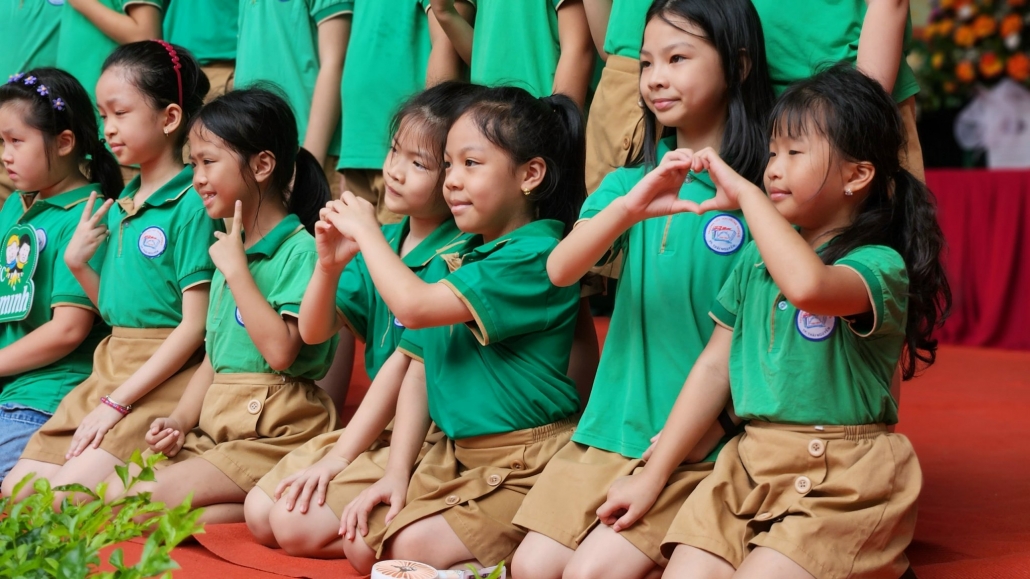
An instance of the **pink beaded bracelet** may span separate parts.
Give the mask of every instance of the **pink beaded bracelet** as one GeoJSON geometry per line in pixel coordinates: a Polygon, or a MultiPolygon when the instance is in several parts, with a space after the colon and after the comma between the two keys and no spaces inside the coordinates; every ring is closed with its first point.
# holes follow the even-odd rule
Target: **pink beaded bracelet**
{"type": "Polygon", "coordinates": [[[123,405],[116,402],[111,399],[107,396],[103,396],[100,400],[104,404],[114,409],[124,416],[130,413],[132,409],[132,405],[123,405]]]}

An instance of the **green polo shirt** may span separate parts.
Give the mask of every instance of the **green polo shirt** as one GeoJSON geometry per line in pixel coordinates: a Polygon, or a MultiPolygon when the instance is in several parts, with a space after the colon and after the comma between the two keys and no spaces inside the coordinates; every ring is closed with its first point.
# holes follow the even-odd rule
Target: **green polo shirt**
{"type": "MultiPolygon", "coordinates": [[[[405,329],[396,319],[375,288],[363,256],[360,252],[342,273],[338,286],[336,304],[338,312],[353,334],[365,343],[365,366],[369,376],[374,379],[381,366],[393,353],[399,343],[405,329]]],[[[424,281],[431,283],[438,281],[447,271],[428,267],[433,258],[463,245],[468,236],[459,230],[452,219],[447,219],[402,258],[402,262],[424,281]]],[[[406,216],[400,223],[383,225],[383,233],[395,253],[399,254],[403,242],[409,231],[409,220],[406,216]]]]}
{"type": "Polygon", "coordinates": [[[193,169],[187,166],[175,177],[152,194],[137,210],[133,210],[133,198],[141,186],[138,176],[125,187],[118,200],[108,212],[107,219],[111,237],[100,280],[99,305],[104,321],[114,327],[141,328],[174,328],[182,321],[182,295],[185,290],[196,285],[210,282],[215,269],[208,252],[216,231],[225,231],[222,221],[209,219],[200,197],[192,188],[193,169]]]}
{"type": "MultiPolygon", "coordinates": [[[[353,12],[354,0],[240,0],[239,5],[239,34],[234,86],[241,89],[260,81],[273,82],[283,91],[297,118],[299,139],[302,144],[306,134],[316,82],[319,70],[318,26],[328,20],[353,12]]],[[[331,141],[329,155],[338,155],[339,133],[331,141]]],[[[372,89],[367,94],[375,94],[372,89]]]]}
{"type": "Polygon", "coordinates": [[[343,103],[339,169],[378,169],[382,167],[390,142],[389,126],[392,118],[404,101],[425,88],[426,67],[431,49],[426,11],[429,7],[429,0],[353,0],[354,14],[341,88],[343,103]]]}
{"type": "Polygon", "coordinates": [[[166,41],[187,48],[203,66],[219,60],[234,60],[236,56],[240,0],[169,0],[163,24],[163,36],[166,41]]]}
{"type": "Polygon", "coordinates": [[[475,22],[475,40],[473,44],[470,74],[471,82],[490,86],[507,85],[521,87],[537,97],[552,95],[554,76],[560,54],[559,34],[557,12],[564,0],[478,0],[475,22]]]}
{"type": "MultiPolygon", "coordinates": [[[[72,74],[85,88],[91,99],[95,101],[95,88],[100,76],[103,62],[119,44],[102,32],[84,16],[72,7],[70,3],[64,2],[61,16],[56,66],[72,74]]],[[[152,5],[163,11],[168,0],[97,0],[100,4],[117,12],[126,14],[130,6],[141,4],[152,5]]]]}
{"type": "Polygon", "coordinates": [[[38,67],[53,67],[57,61],[58,31],[61,18],[61,3],[44,0],[0,0],[0,38],[4,39],[4,45],[0,52],[0,82],[6,82],[9,76],[38,67]]]}
{"type": "MultiPolygon", "coordinates": [[[[260,240],[246,251],[249,269],[255,283],[272,308],[282,316],[298,317],[302,298],[317,261],[314,239],[304,228],[296,214],[289,214],[260,240]]],[[[245,326],[246,322],[221,272],[216,270],[212,281],[211,298],[206,325],[207,330],[205,342],[210,361],[216,373],[255,373],[270,374],[279,373],[272,369],[254,344],[245,326]]],[[[297,357],[291,366],[281,374],[285,376],[317,380],[325,376],[333,359],[338,339],[335,335],[331,340],[317,345],[302,345],[297,357]]]]}
{"type": "MultiPolygon", "coordinates": [[[[824,66],[843,60],[853,63],[857,60],[859,39],[867,8],[866,0],[752,0],[759,15],[764,33],[769,72],[775,93],[779,95],[792,83],[812,76],[824,66]]],[[[911,38],[911,18],[909,18],[905,35],[905,46],[893,92],[896,101],[900,102],[919,92],[918,82],[905,57],[911,38]]]]}
{"type": "Polygon", "coordinates": [[[849,425],[897,422],[897,403],[890,394],[891,381],[904,344],[909,283],[904,259],[890,247],[874,245],[857,248],[833,264],[854,270],[862,277],[870,296],[872,314],[854,320],[810,314],[788,303],[766,268],[755,243],[750,243],[743,251],[738,264],[712,306],[711,317],[733,331],[729,370],[732,396],[736,413],[743,418],[782,423],[813,425],[849,425]]]}
{"type": "Polygon", "coordinates": [[[566,376],[578,309],[579,286],[555,287],[546,274],[546,260],[561,238],[564,225],[554,220],[539,220],[484,245],[478,236],[468,242],[458,262],[457,256],[446,256],[433,260],[431,267],[442,268],[443,281],[468,307],[475,319],[466,325],[443,326],[405,332],[398,349],[425,363],[430,417],[451,440],[514,431],[546,425],[578,412],[579,398],[572,380],[566,376]],[[458,267],[448,274],[449,263],[458,267]]]}
{"type": "MultiPolygon", "coordinates": [[[[707,313],[710,305],[732,270],[749,235],[741,213],[732,213],[683,214],[640,221],[620,236],[602,262],[609,263],[622,254],[622,268],[610,326],[590,398],[574,437],[576,442],[638,459],[650,444],[650,438],[661,430],[687,377],[715,328],[707,313]]],[[[615,169],[586,201],[581,211],[581,219],[590,219],[637,184],[647,171],[641,167],[615,169]]],[[[707,173],[692,174],[692,180],[681,188],[679,198],[700,203],[715,196],[715,189],[707,173]]],[[[676,144],[674,136],[659,143],[658,158],[676,144]]]]}
{"type": "Polygon", "coordinates": [[[646,13],[652,4],[652,0],[613,0],[607,29],[604,41],[604,49],[607,54],[627,57],[639,60],[646,13]]]}
{"type": "MultiPolygon", "coordinates": [[[[33,277],[35,292],[32,305],[27,317],[21,321],[0,323],[0,349],[21,339],[53,319],[53,308],[64,306],[78,307],[95,311],[90,299],[65,265],[64,252],[73,235],[82,214],[83,206],[91,191],[99,191],[99,185],[89,185],[45,199],[39,198],[27,208],[24,193],[18,192],[8,198],[0,212],[0,235],[17,224],[27,224],[35,228],[39,252],[38,262],[33,277]]],[[[88,336],[74,351],[53,364],[2,379],[1,403],[14,403],[52,414],[64,396],[92,373],[93,351],[109,330],[98,318],[88,336]]],[[[101,269],[106,243],[101,245],[91,263],[97,269],[101,269]]]]}

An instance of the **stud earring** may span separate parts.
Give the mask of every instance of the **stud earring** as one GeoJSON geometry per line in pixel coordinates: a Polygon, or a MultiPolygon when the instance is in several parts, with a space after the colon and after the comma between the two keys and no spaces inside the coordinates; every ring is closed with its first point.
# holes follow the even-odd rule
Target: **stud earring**
{"type": "Polygon", "coordinates": [[[852,196],[853,194],[852,190],[850,188],[846,188],[844,191],[844,195],[847,196],[852,196]]]}
{"type": "Polygon", "coordinates": [[[645,108],[645,104],[641,96],[639,99],[638,97],[638,102],[637,104],[639,108],[645,108]]]}
{"type": "Polygon", "coordinates": [[[532,194],[532,190],[531,190],[527,188],[523,188],[522,191],[525,196],[528,196],[532,194]]]}

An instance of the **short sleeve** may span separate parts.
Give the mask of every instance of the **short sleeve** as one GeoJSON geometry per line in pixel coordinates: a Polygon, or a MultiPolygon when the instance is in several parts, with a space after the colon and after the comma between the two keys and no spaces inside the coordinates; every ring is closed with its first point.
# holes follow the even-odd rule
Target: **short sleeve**
{"type": "Polygon", "coordinates": [[[375,291],[362,255],[360,254],[349,263],[341,274],[336,294],[336,306],[350,330],[360,339],[368,343],[369,318],[375,301],[375,291]]]}
{"type": "Polygon", "coordinates": [[[860,275],[866,287],[872,308],[873,317],[871,321],[848,321],[850,329],[860,337],[904,333],[907,319],[907,298],[909,287],[907,271],[903,258],[892,248],[877,245],[858,248],[839,260],[834,265],[850,268],[860,275]]]}
{"type": "Polygon", "coordinates": [[[153,6],[163,13],[167,8],[168,0],[116,0],[121,6],[121,11],[126,14],[128,14],[128,10],[131,6],[140,5],[148,5],[153,6]]]}
{"type": "Polygon", "coordinates": [[[549,303],[557,288],[550,282],[546,270],[546,258],[558,240],[547,240],[552,242],[547,248],[541,247],[534,251],[532,247],[522,248],[511,245],[500,248],[480,261],[464,264],[443,280],[468,307],[474,318],[468,325],[482,345],[500,342],[511,337],[541,330],[547,325],[551,308],[549,303]]]}
{"type": "Polygon", "coordinates": [[[201,283],[211,282],[215,267],[209,253],[209,247],[215,240],[214,231],[224,231],[223,221],[210,219],[201,206],[189,204],[191,208],[196,207],[176,232],[174,254],[174,265],[181,292],[201,283]]]}
{"type": "Polygon", "coordinates": [[[309,6],[309,13],[316,24],[320,24],[332,18],[346,14],[354,13],[354,0],[311,0],[309,6]]]}
{"type": "Polygon", "coordinates": [[[424,363],[424,348],[423,344],[424,340],[425,330],[409,330],[404,333],[403,337],[397,347],[397,350],[403,354],[417,361],[424,363]]]}
{"type": "Polygon", "coordinates": [[[564,4],[565,4],[566,0],[551,0],[551,3],[555,11],[559,10],[564,4]]]}
{"type": "MultiPolygon", "coordinates": [[[[51,307],[57,307],[67,305],[82,307],[90,310],[97,311],[96,307],[91,301],[85,291],[70,271],[65,262],[64,257],[67,244],[62,244],[55,259],[53,275],[53,284],[51,296],[51,307]]],[[[96,273],[100,274],[108,245],[106,238],[98,247],[89,263],[96,273]]]]}
{"type": "Polygon", "coordinates": [[[300,304],[317,262],[317,253],[311,249],[292,253],[281,263],[282,269],[273,288],[262,288],[270,305],[281,315],[291,315],[295,317],[299,317],[300,304]]]}
{"type": "MultiPolygon", "coordinates": [[[[624,171],[617,169],[605,177],[596,191],[588,196],[582,205],[578,222],[592,218],[609,206],[612,202],[626,194],[629,189],[624,180],[624,171]]],[[[612,263],[625,246],[628,235],[628,230],[616,239],[610,251],[606,253],[596,265],[600,267],[612,263]]]]}
{"type": "Polygon", "coordinates": [[[746,287],[750,272],[760,260],[755,243],[752,241],[747,244],[733,269],[718,294],[709,314],[716,323],[729,329],[733,330],[744,299],[746,287]]]}

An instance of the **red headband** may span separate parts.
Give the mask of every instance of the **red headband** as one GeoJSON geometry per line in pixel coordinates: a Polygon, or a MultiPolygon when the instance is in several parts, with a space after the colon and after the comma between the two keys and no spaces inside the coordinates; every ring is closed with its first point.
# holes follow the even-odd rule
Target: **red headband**
{"type": "Polygon", "coordinates": [[[155,39],[154,41],[160,44],[169,54],[177,77],[178,95],[178,104],[181,108],[183,105],[183,89],[181,71],[181,65],[179,57],[174,47],[163,40],[155,39]]]}

